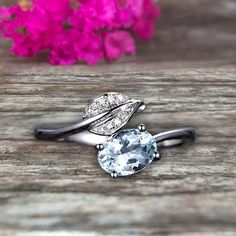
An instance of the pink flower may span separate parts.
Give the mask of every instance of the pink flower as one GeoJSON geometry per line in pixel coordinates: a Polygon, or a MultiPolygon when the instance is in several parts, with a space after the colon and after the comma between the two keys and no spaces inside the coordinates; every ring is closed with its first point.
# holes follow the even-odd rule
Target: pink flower
{"type": "Polygon", "coordinates": [[[54,41],[55,42],[54,45],[51,45],[51,50],[49,56],[49,60],[51,64],[56,65],[67,65],[74,64],[77,60],[77,56],[74,44],[74,36],[73,31],[70,31],[66,32],[62,32],[62,33],[55,36],[54,41]]]}
{"type": "Polygon", "coordinates": [[[104,54],[103,41],[102,35],[97,33],[91,32],[84,32],[80,34],[80,39],[76,45],[77,57],[79,61],[85,61],[89,64],[91,65],[95,64],[104,58],[104,54]]]}
{"type": "Polygon", "coordinates": [[[84,61],[90,64],[95,64],[103,59],[112,60],[117,59],[128,54],[134,54],[136,49],[135,43],[132,35],[136,35],[138,39],[149,40],[154,36],[155,21],[159,16],[159,7],[155,4],[153,0],[46,0],[24,0],[24,4],[28,3],[25,8],[20,5],[15,5],[8,8],[4,7],[0,7],[0,31],[2,36],[11,39],[13,43],[12,52],[18,56],[29,57],[35,56],[42,52],[47,52],[49,56],[49,60],[51,64],[58,64],[62,65],[73,64],[79,61],[84,61]]]}
{"type": "Polygon", "coordinates": [[[117,59],[118,58],[123,56],[127,54],[134,54],[135,52],[135,43],[130,33],[126,31],[113,31],[115,32],[108,33],[106,34],[105,39],[105,45],[106,55],[109,60],[117,59]]]}
{"type": "Polygon", "coordinates": [[[143,0],[142,10],[139,16],[136,20],[133,29],[134,31],[140,39],[144,40],[148,40],[152,39],[154,35],[155,23],[155,19],[159,17],[160,13],[160,11],[159,9],[152,0],[143,0]]]}

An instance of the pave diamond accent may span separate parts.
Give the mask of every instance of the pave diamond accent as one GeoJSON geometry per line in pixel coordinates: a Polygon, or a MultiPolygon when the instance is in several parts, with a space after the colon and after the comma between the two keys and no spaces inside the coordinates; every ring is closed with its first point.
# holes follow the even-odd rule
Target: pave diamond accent
{"type": "Polygon", "coordinates": [[[128,130],[122,130],[109,137],[107,141],[103,145],[104,149],[98,152],[98,161],[103,170],[111,174],[117,174],[117,176],[125,176],[133,174],[143,169],[149,165],[153,160],[155,156],[154,153],[157,153],[157,146],[156,141],[151,134],[146,131],[141,132],[137,129],[132,129],[128,130]]]}
{"type": "Polygon", "coordinates": [[[121,105],[130,100],[130,98],[129,97],[116,92],[111,92],[99,96],[92,101],[85,109],[84,118],[89,118],[98,115],[111,109],[121,105]]]}
{"type": "Polygon", "coordinates": [[[111,112],[102,118],[95,122],[90,125],[92,126],[88,129],[92,132],[97,133],[103,135],[110,135],[114,133],[127,123],[133,114],[136,109],[137,105],[137,103],[127,103],[129,104],[125,104],[115,109],[111,112]]]}

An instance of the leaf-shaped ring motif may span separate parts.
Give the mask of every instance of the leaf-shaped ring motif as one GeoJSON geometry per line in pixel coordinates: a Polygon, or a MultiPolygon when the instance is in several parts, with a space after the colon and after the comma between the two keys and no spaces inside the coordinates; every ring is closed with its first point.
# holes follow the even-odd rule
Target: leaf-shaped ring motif
{"type": "Polygon", "coordinates": [[[65,127],[59,128],[35,128],[35,136],[37,139],[54,140],[65,140],[77,142],[91,145],[92,144],[96,145],[98,141],[102,142],[107,139],[107,137],[114,133],[125,125],[133,115],[136,112],[144,111],[145,107],[144,102],[140,100],[134,100],[130,98],[119,93],[113,92],[109,92],[101,95],[96,98],[85,108],[85,112],[83,116],[83,120],[79,122],[65,127]]]}
{"type": "Polygon", "coordinates": [[[135,112],[141,111],[145,108],[144,101],[131,99],[127,96],[114,92],[109,92],[111,93],[106,93],[99,96],[92,101],[85,109],[84,118],[90,118],[105,112],[109,112],[105,116],[91,123],[88,129],[90,132],[101,135],[110,135],[114,133],[125,125],[126,125],[135,112]]]}

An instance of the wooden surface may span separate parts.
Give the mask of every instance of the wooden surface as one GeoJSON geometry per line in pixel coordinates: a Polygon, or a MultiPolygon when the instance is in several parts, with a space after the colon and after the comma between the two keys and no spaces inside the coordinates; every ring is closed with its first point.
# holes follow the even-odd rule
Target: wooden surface
{"type": "Polygon", "coordinates": [[[26,236],[65,236],[144,235],[207,235],[236,235],[236,72],[236,0],[161,0],[162,18],[158,25],[157,36],[152,44],[139,46],[137,57],[129,57],[111,64],[103,64],[92,67],[81,65],[66,67],[52,67],[46,64],[43,59],[28,60],[16,58],[8,54],[9,42],[1,40],[0,47],[0,235],[9,236],[21,235],[26,236]],[[39,123],[52,122],[64,123],[74,121],[81,117],[84,107],[90,99],[101,93],[114,90],[127,94],[135,98],[143,98],[147,104],[147,110],[135,118],[129,126],[135,126],[144,121],[148,129],[154,133],[164,130],[184,126],[192,126],[197,129],[199,136],[196,143],[191,146],[162,150],[163,159],[159,162],[154,163],[146,170],[129,178],[112,179],[99,168],[96,158],[96,152],[93,148],[72,144],[35,141],[33,135],[33,127],[39,123]]]}

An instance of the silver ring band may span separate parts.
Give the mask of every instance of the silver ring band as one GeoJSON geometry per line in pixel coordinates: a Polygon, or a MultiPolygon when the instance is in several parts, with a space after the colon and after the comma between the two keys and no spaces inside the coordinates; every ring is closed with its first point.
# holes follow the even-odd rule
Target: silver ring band
{"type": "Polygon", "coordinates": [[[103,170],[110,174],[113,177],[131,175],[140,171],[147,167],[154,159],[159,160],[160,156],[159,149],[163,147],[171,147],[194,141],[196,137],[196,133],[194,129],[189,127],[176,129],[152,135],[146,131],[145,125],[141,124],[137,129],[132,129],[124,130],[122,129],[133,116],[136,112],[140,112],[144,110],[145,106],[143,101],[131,99],[118,93],[107,93],[99,96],[92,101],[86,108],[83,116],[83,120],[75,124],[66,127],[55,129],[51,129],[39,128],[35,129],[35,136],[37,139],[46,140],[71,141],[94,146],[98,149],[98,161],[103,170]]]}
{"type": "MultiPolygon", "coordinates": [[[[94,134],[85,129],[86,126],[82,126],[87,123],[80,122],[80,123],[63,128],[57,129],[49,129],[37,128],[35,131],[35,137],[40,140],[49,140],[68,141],[95,146],[98,144],[103,144],[107,140],[109,136],[100,135],[94,134]]],[[[194,142],[196,138],[196,134],[195,129],[189,127],[181,128],[167,131],[159,133],[153,136],[157,143],[158,147],[162,148],[163,147],[172,147],[180,145],[189,142],[194,142]]]]}
{"type": "Polygon", "coordinates": [[[171,147],[176,146],[189,142],[191,143],[195,141],[196,137],[196,130],[190,127],[185,127],[187,128],[181,128],[163,132],[157,134],[153,136],[155,139],[159,147],[171,147]]]}
{"type": "Polygon", "coordinates": [[[126,96],[122,95],[118,93],[113,92],[109,93],[103,94],[94,99],[86,108],[83,116],[83,120],[75,124],[70,125],[66,127],[53,129],[51,128],[35,128],[35,138],[43,140],[51,140],[70,141],[77,142],[81,144],[94,145],[105,142],[108,137],[113,134],[127,124],[128,122],[133,116],[136,112],[141,112],[145,109],[145,105],[143,101],[131,99],[126,96]],[[92,111],[96,111],[95,115],[88,112],[89,109],[94,103],[97,104],[95,109],[92,111]],[[103,107],[104,102],[108,106],[103,107]],[[120,97],[120,101],[116,100],[120,97]],[[112,98],[111,102],[108,98],[112,98]],[[99,103],[95,101],[99,99],[99,103]]]}

